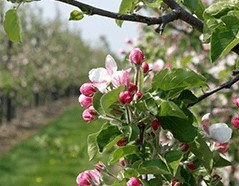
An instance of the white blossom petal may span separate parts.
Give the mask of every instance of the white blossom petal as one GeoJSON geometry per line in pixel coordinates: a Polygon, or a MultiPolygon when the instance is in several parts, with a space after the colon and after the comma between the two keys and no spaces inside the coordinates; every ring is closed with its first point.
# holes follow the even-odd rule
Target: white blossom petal
{"type": "Polygon", "coordinates": [[[107,71],[110,76],[114,74],[117,70],[117,65],[114,59],[111,55],[107,55],[105,61],[105,66],[107,71]]]}
{"type": "Polygon", "coordinates": [[[232,129],[228,127],[228,125],[224,123],[218,123],[211,125],[209,128],[209,136],[216,141],[220,143],[225,143],[229,141],[231,137],[232,133],[232,129]]]}
{"type": "Polygon", "coordinates": [[[209,119],[210,113],[205,114],[202,118],[202,123],[204,121],[208,121],[209,119]]]}
{"type": "Polygon", "coordinates": [[[108,73],[106,69],[104,68],[96,68],[89,71],[89,79],[93,82],[110,82],[111,80],[111,78],[108,73]]]}

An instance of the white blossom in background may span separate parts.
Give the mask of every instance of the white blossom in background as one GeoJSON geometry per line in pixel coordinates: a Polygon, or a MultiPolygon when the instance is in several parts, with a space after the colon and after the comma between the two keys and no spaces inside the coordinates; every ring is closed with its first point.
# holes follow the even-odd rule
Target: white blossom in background
{"type": "Polygon", "coordinates": [[[224,123],[218,123],[214,124],[210,126],[209,127],[209,134],[210,138],[211,138],[220,143],[224,143],[228,142],[231,138],[232,134],[232,129],[228,127],[228,125],[224,123]]]}

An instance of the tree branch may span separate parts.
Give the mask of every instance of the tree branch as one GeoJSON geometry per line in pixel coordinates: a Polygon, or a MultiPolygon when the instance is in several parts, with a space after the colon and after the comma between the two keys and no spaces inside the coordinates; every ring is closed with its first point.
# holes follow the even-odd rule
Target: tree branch
{"type": "MultiPolygon", "coordinates": [[[[195,17],[189,12],[185,10],[174,0],[163,0],[163,2],[169,6],[172,10],[173,11],[169,13],[161,16],[157,18],[158,17],[151,17],[143,16],[136,14],[124,14],[116,13],[91,6],[75,0],[54,0],[56,1],[71,5],[79,8],[86,11],[88,15],[97,15],[105,17],[112,18],[117,20],[121,20],[135,22],[143,23],[149,25],[159,25],[159,27],[154,31],[159,32],[163,29],[165,25],[175,20],[180,19],[186,22],[196,29],[200,32],[203,33],[203,22],[199,19],[195,17]]],[[[239,54],[239,44],[232,49],[235,53],[239,54]]]]}
{"type": "MultiPolygon", "coordinates": [[[[186,22],[196,29],[200,32],[203,33],[203,22],[199,19],[195,17],[190,13],[183,8],[174,0],[163,0],[163,2],[169,6],[172,10],[177,10],[178,14],[178,19],[180,19],[186,22]]],[[[231,50],[234,52],[238,54],[239,54],[239,45],[237,45],[231,50]]]]}
{"type": "Polygon", "coordinates": [[[79,8],[82,10],[86,10],[88,13],[88,15],[97,15],[105,17],[112,18],[117,20],[121,20],[135,22],[143,23],[149,25],[155,25],[166,24],[175,20],[178,19],[178,12],[173,10],[173,11],[169,13],[159,17],[149,17],[143,16],[136,14],[124,14],[116,13],[101,9],[73,0],[54,0],[57,1],[71,5],[79,8]]]}
{"type": "Polygon", "coordinates": [[[187,107],[191,107],[205,99],[215,93],[223,89],[227,89],[231,88],[232,85],[239,81],[239,75],[236,76],[232,79],[226,82],[217,88],[211,91],[207,92],[199,97],[198,96],[198,100],[195,102],[188,104],[187,107]]]}

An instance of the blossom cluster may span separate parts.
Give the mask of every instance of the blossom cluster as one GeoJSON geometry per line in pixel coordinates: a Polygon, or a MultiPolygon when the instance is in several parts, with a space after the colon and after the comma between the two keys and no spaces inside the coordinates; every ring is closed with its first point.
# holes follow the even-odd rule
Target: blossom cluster
{"type": "MultiPolygon", "coordinates": [[[[89,74],[89,78],[91,82],[87,82],[83,84],[80,88],[80,92],[79,101],[82,107],[87,109],[83,113],[83,119],[87,122],[93,121],[97,117],[97,113],[92,106],[93,102],[92,98],[95,92],[98,91],[105,93],[111,90],[120,86],[124,86],[126,89],[119,94],[119,101],[124,104],[130,103],[134,98],[139,99],[142,97],[142,93],[139,90],[138,86],[134,83],[130,81],[130,76],[131,68],[124,70],[118,70],[118,66],[112,56],[107,55],[105,62],[105,68],[101,67],[90,70],[89,74]]],[[[149,66],[147,62],[144,61],[144,54],[139,48],[135,48],[130,54],[129,59],[131,63],[138,67],[141,67],[143,72],[146,74],[149,70],[149,66]]]]}
{"type": "MultiPolygon", "coordinates": [[[[119,133],[114,148],[121,148],[135,146],[140,152],[143,148],[147,148],[147,155],[143,154],[145,151],[140,153],[144,156],[137,161],[141,161],[146,155],[148,160],[157,160],[164,157],[166,153],[171,153],[179,149],[182,157],[179,161],[179,165],[190,174],[199,170],[205,170],[204,165],[199,165],[196,153],[190,151],[193,149],[192,144],[195,138],[191,139],[177,138],[181,131],[168,130],[168,123],[161,123],[161,119],[170,118],[169,122],[178,117],[178,122],[183,121],[188,122],[187,117],[191,117],[189,113],[186,117],[185,113],[190,112],[187,108],[181,107],[176,104],[177,101],[170,98],[160,98],[163,91],[157,88],[149,92],[145,92],[144,86],[149,79],[150,83],[158,75],[153,72],[152,67],[145,60],[145,56],[141,49],[135,48],[130,53],[128,58],[130,67],[128,69],[118,70],[118,66],[112,56],[108,55],[105,60],[105,67],[95,68],[89,71],[89,81],[81,85],[80,92],[79,101],[81,105],[85,109],[82,114],[83,119],[88,123],[98,118],[105,119],[119,133]],[[106,94],[115,96],[112,92],[117,91],[117,99],[105,107],[111,112],[101,111],[98,107],[104,107],[103,99],[106,94]],[[94,102],[100,100],[100,104],[94,102]],[[162,156],[157,155],[162,152],[162,156]],[[100,99],[96,98],[100,95],[100,99]],[[156,106],[153,105],[157,102],[156,106]]],[[[208,148],[210,153],[217,151],[217,153],[224,154],[229,151],[229,142],[232,136],[233,131],[225,122],[211,124],[209,117],[210,113],[203,115],[201,122],[201,127],[197,128],[200,132],[196,131],[207,141],[208,148]]],[[[76,181],[79,186],[100,185],[104,183],[103,178],[103,174],[110,176],[117,180],[124,181],[127,186],[139,186],[143,185],[145,179],[148,181],[155,178],[154,174],[145,173],[146,179],[143,175],[135,174],[130,177],[124,178],[123,173],[116,176],[107,170],[103,163],[97,163],[94,170],[85,171],[79,174],[76,181]]],[[[117,159],[122,168],[123,172],[134,163],[134,159],[122,156],[117,159]]],[[[173,186],[179,186],[184,180],[174,175],[167,181],[173,186]]],[[[239,117],[235,116],[230,121],[235,128],[239,128],[239,117]]],[[[168,65],[163,73],[174,71],[168,65]]],[[[211,175],[210,179],[220,180],[215,175],[211,175]]],[[[234,100],[235,105],[239,106],[239,99],[234,100]]],[[[196,129],[191,126],[190,131],[196,129]]],[[[111,134],[109,130],[109,137],[115,134],[111,134]]],[[[108,135],[105,130],[103,135],[108,135]]]]}

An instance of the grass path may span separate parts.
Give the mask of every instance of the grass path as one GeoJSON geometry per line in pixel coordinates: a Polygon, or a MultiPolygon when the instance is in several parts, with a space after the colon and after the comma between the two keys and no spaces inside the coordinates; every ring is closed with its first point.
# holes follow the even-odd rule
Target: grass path
{"type": "Polygon", "coordinates": [[[60,117],[53,121],[34,136],[20,143],[7,154],[0,158],[0,185],[5,186],[75,186],[75,179],[78,173],[84,170],[93,168],[93,163],[89,163],[86,149],[88,145],[86,141],[88,134],[95,132],[101,127],[101,124],[94,122],[87,125],[81,118],[81,110],[80,105],[67,111],[60,117]]]}

